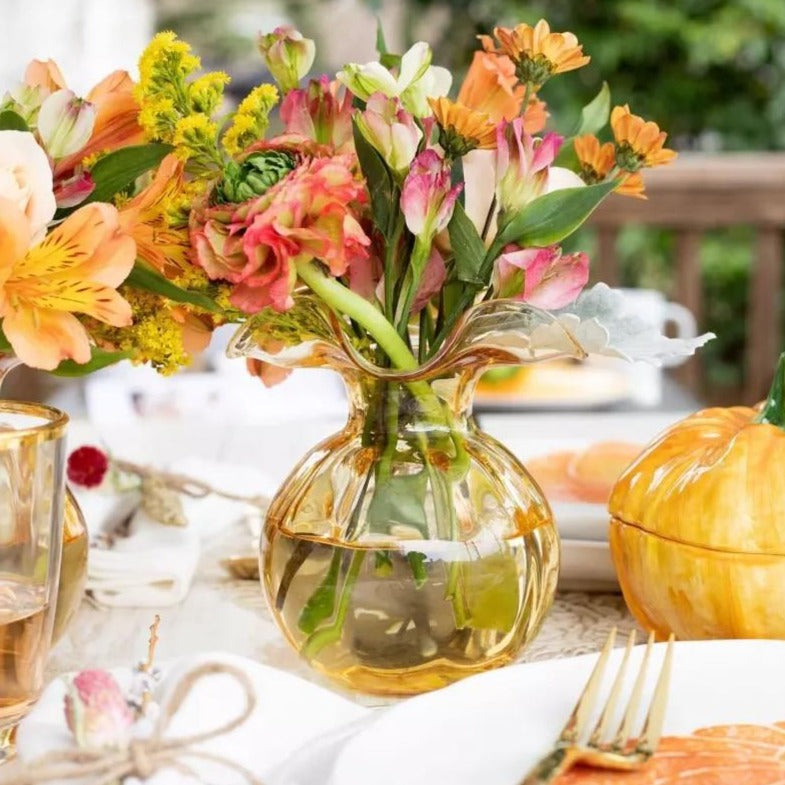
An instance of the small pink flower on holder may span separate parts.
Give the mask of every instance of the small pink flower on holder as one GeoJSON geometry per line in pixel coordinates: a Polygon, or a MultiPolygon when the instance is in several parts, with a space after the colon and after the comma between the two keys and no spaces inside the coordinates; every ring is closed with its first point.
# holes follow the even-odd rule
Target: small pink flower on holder
{"type": "Polygon", "coordinates": [[[104,670],[85,670],[76,675],[69,686],[64,708],[67,725],[74,735],[77,745],[82,748],[97,749],[111,747],[122,748],[127,745],[130,737],[130,728],[134,723],[135,717],[114,677],[104,670]]]}

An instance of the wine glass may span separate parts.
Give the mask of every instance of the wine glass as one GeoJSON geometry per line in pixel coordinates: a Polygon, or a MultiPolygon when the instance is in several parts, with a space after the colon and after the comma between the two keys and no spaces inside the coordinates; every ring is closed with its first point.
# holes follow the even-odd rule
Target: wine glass
{"type": "Polygon", "coordinates": [[[68,417],[58,410],[42,405],[4,401],[0,405],[0,763],[12,756],[14,729],[37,699],[43,687],[44,669],[52,638],[61,554],[64,495],[65,435],[68,417]]]}

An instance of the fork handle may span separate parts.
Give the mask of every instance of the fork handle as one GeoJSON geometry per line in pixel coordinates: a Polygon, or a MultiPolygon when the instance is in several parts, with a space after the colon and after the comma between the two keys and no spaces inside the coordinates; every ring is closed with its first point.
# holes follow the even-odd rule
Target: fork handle
{"type": "Polygon", "coordinates": [[[568,746],[556,748],[540,760],[535,765],[518,785],[547,785],[552,782],[562,773],[570,768],[577,758],[574,747],[568,746]]]}

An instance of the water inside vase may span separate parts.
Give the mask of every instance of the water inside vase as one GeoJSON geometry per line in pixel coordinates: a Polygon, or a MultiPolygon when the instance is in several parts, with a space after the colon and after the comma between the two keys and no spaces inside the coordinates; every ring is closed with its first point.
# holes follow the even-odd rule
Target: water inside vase
{"type": "Polygon", "coordinates": [[[542,566],[553,563],[558,544],[551,527],[542,527],[495,543],[490,549],[487,543],[414,540],[392,541],[382,548],[329,539],[307,540],[268,523],[263,572],[270,605],[288,639],[312,666],[340,684],[366,692],[393,695],[412,694],[445,686],[460,677],[501,666],[515,659],[523,643],[535,634],[552,596],[552,576],[542,566]]]}

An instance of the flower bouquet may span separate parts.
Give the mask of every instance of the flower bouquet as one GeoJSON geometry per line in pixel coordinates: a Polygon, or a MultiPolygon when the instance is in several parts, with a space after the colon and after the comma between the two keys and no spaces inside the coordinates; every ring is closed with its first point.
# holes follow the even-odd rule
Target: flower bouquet
{"type": "Polygon", "coordinates": [[[401,55],[388,51],[380,31],[377,62],[347,65],[336,74],[303,81],[316,57],[314,43],[287,26],[259,38],[260,50],[277,86],[260,83],[229,113],[222,98],[228,75],[201,71],[199,59],[172,32],[157,35],[141,57],[138,85],[116,73],[81,101],[67,90],[54,64],[35,63],[0,111],[0,126],[36,157],[45,207],[18,183],[0,211],[8,246],[0,314],[9,351],[28,364],[73,373],[125,358],[150,362],[166,373],[186,363],[218,323],[242,324],[229,349],[268,384],[280,381],[292,367],[328,366],[341,373],[348,386],[351,412],[345,429],[313,449],[293,471],[270,507],[262,543],[262,579],[275,618],[292,644],[317,668],[350,687],[386,693],[418,692],[512,660],[536,632],[552,599],[558,568],[558,538],[549,508],[538,486],[508,451],[478,429],[470,413],[474,385],[487,368],[596,353],[656,362],[675,354],[690,354],[707,339],[672,341],[623,313],[623,297],[601,283],[588,290],[589,259],[560,246],[612,191],[645,199],[641,169],[674,159],[659,128],[620,105],[612,109],[606,84],[564,134],[540,94],[550,77],[580,68],[590,60],[572,33],[555,33],[542,21],[485,35],[454,101],[449,70],[433,65],[431,49],[421,41],[401,55]],[[270,113],[279,101],[281,131],[269,137],[270,113]]]}

